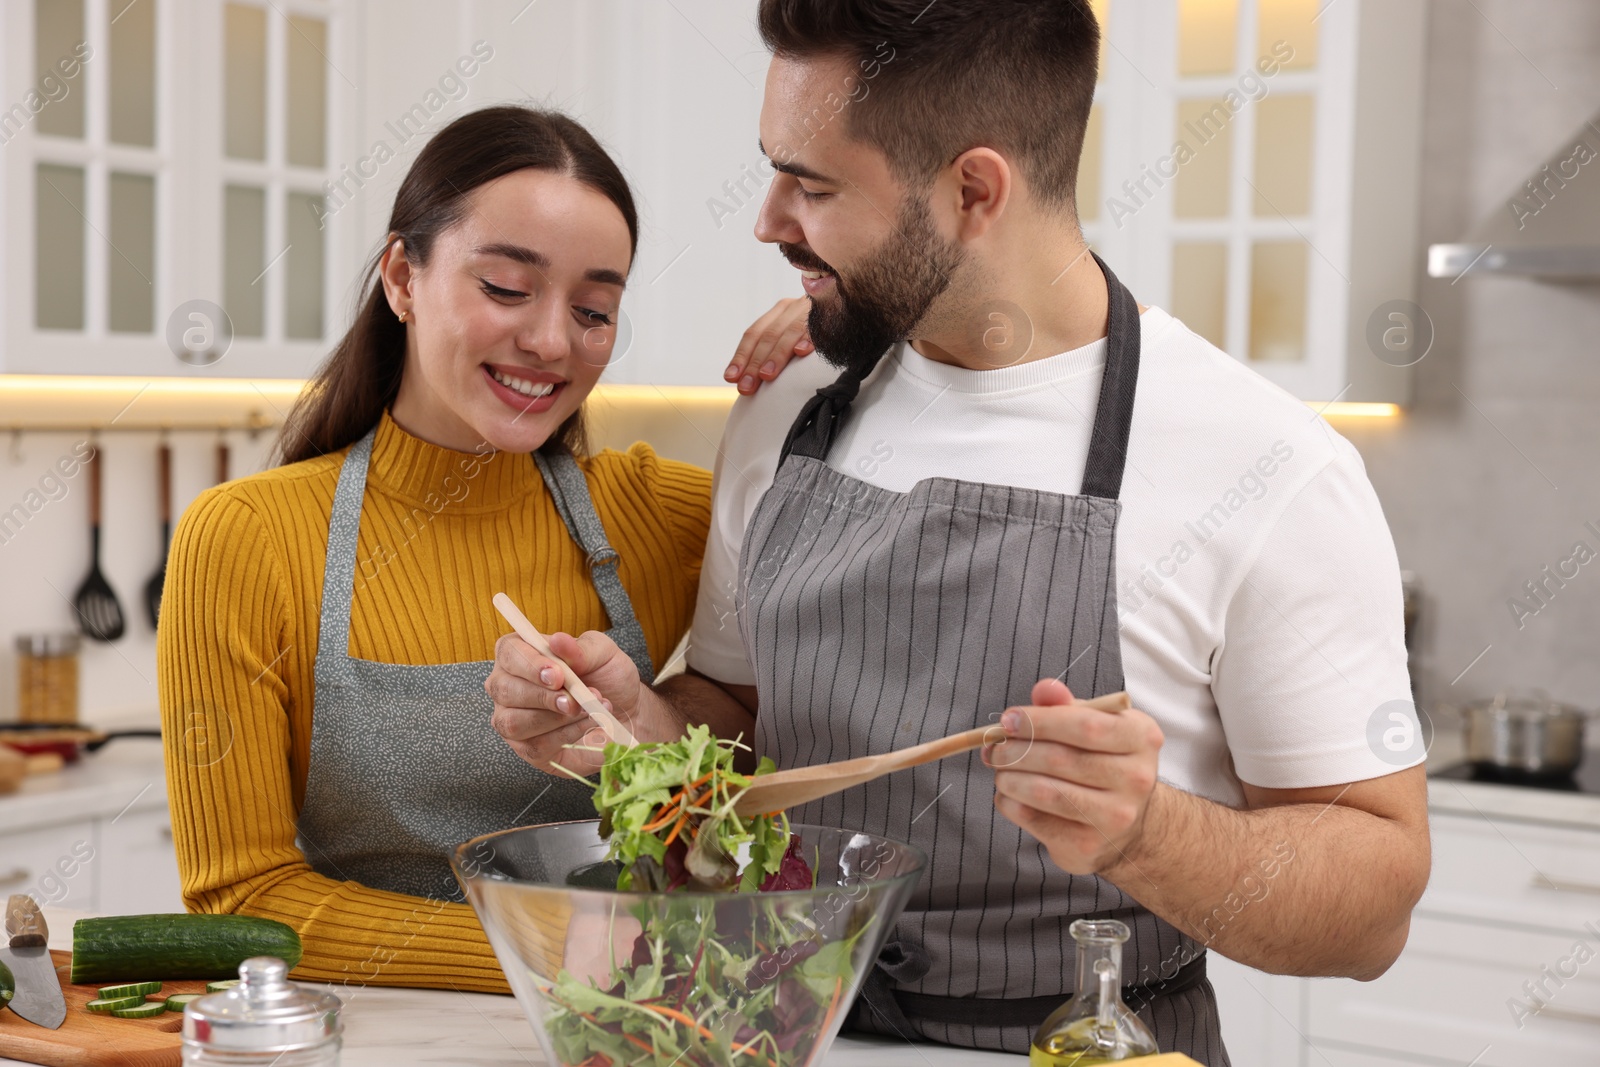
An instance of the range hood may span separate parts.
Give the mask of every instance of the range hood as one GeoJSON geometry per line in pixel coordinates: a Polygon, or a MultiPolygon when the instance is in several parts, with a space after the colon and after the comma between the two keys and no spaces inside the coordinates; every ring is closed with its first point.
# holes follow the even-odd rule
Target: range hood
{"type": "Polygon", "coordinates": [[[1433,277],[1454,279],[1471,274],[1520,275],[1560,281],[1600,281],[1600,116],[1599,112],[1557,147],[1549,159],[1520,186],[1510,192],[1503,206],[1475,227],[1463,243],[1430,245],[1427,272],[1433,277]]]}

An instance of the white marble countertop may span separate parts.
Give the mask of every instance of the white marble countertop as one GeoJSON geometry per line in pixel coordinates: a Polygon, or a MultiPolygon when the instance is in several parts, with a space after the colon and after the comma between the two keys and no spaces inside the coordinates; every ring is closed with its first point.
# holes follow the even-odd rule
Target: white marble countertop
{"type": "MultiPolygon", "coordinates": [[[[342,1015],[345,1030],[340,1067],[396,1067],[400,1065],[446,1064],[456,1067],[548,1067],[528,1021],[513,996],[382,987],[348,988],[304,983],[309,988],[326,989],[344,1000],[342,1015]]],[[[861,1038],[839,1038],[823,1062],[824,1067],[1012,1067],[1025,1063],[1025,1057],[932,1045],[861,1038]]],[[[72,924],[87,913],[48,906],[43,909],[50,932],[50,948],[70,951],[72,924]]],[[[0,1056],[0,1066],[24,1062],[0,1056]]]]}
{"type": "Polygon", "coordinates": [[[119,814],[124,809],[138,810],[166,806],[165,779],[161,741],[154,738],[117,739],[96,753],[83,753],[78,760],[60,770],[26,776],[17,792],[0,796],[0,833],[36,829],[52,825],[119,814]]]}

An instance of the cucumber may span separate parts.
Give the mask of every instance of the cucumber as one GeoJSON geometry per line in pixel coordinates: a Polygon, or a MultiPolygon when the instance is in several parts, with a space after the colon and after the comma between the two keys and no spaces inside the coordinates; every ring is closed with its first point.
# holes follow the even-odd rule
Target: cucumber
{"type": "Polygon", "coordinates": [[[240,963],[254,956],[280,957],[291,970],[302,959],[301,941],[293,929],[283,923],[255,916],[198,914],[154,914],[98,917],[78,920],[73,926],[73,950],[70,979],[73,984],[99,984],[103,982],[137,980],[146,975],[161,974],[165,980],[212,979],[237,976],[240,963]]]}
{"type": "Polygon", "coordinates": [[[0,962],[0,1010],[4,1010],[14,996],[15,990],[15,981],[13,973],[4,962],[0,962]]]}
{"type": "Polygon", "coordinates": [[[136,1019],[151,1018],[165,1013],[166,1009],[165,1004],[161,1002],[153,1002],[137,1006],[113,1010],[111,1014],[116,1018],[136,1019]]]}
{"type": "Polygon", "coordinates": [[[145,1002],[145,997],[141,995],[113,998],[100,998],[87,1002],[84,1006],[88,1011],[96,1013],[109,1013],[118,1010],[142,1006],[145,1002]]]}
{"type": "Polygon", "coordinates": [[[207,982],[206,993],[212,993],[221,992],[234,987],[241,983],[238,978],[207,982]]]}
{"type": "Polygon", "coordinates": [[[142,997],[160,992],[163,984],[159,981],[147,981],[103,987],[99,990],[100,998],[106,1000],[134,997],[142,997]]]}
{"type": "Polygon", "coordinates": [[[166,1010],[182,1013],[191,1001],[198,999],[205,994],[174,994],[165,999],[166,1010]]]}

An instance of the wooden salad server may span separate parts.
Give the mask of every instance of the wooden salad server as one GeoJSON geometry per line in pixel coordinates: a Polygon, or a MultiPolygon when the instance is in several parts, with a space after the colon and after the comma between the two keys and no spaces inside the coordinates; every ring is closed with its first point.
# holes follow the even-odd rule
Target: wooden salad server
{"type": "MultiPolygon", "coordinates": [[[[757,777],[735,797],[733,811],[743,817],[779,811],[848,789],[887,774],[965,752],[988,743],[1002,742],[1007,738],[997,723],[890,752],[848,760],[780,771],[757,777]]],[[[1109,712],[1121,712],[1132,706],[1125,690],[1087,700],[1073,702],[1109,712]]]]}

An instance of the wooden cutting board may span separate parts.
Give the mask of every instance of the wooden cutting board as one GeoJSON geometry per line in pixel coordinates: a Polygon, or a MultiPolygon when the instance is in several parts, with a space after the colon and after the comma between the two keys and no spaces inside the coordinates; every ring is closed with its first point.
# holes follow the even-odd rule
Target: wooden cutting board
{"type": "MultiPolygon", "coordinates": [[[[52,950],[51,954],[61,981],[67,1013],[62,1026],[54,1031],[25,1021],[9,1010],[0,1011],[0,1056],[53,1067],[180,1067],[182,1014],[171,1012],[149,1019],[123,1019],[87,1011],[84,1005],[98,996],[98,987],[69,984],[71,952],[52,950]]],[[[160,993],[146,999],[153,1000],[175,993],[204,993],[204,980],[165,982],[160,993]]]]}

